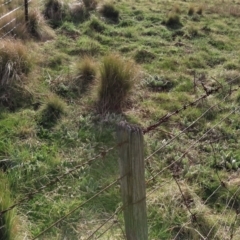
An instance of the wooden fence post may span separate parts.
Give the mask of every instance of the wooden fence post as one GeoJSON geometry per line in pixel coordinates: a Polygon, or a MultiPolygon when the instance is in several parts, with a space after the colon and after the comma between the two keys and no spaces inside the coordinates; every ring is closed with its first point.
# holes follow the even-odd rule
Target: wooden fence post
{"type": "Polygon", "coordinates": [[[127,240],[147,240],[148,238],[147,220],[146,201],[146,194],[145,179],[144,156],[143,137],[142,130],[138,127],[130,125],[122,121],[118,126],[117,131],[117,139],[118,143],[127,142],[121,146],[119,151],[120,155],[119,161],[120,169],[120,176],[126,176],[121,179],[121,189],[123,204],[124,214],[125,228],[127,240]]]}
{"type": "Polygon", "coordinates": [[[28,0],[24,0],[25,14],[25,21],[27,24],[29,19],[28,16],[28,0]]]}

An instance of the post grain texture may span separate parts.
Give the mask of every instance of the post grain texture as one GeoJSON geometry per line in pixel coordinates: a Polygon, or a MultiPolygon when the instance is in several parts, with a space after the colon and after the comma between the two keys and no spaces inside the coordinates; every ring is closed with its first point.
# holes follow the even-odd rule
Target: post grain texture
{"type": "Polygon", "coordinates": [[[119,160],[120,170],[120,176],[126,176],[121,179],[121,189],[123,204],[124,214],[125,228],[127,240],[147,240],[148,238],[147,220],[146,201],[146,192],[144,168],[144,157],[143,134],[141,128],[134,126],[132,126],[125,122],[121,122],[118,126],[117,131],[117,137],[118,143],[127,142],[121,145],[119,152],[120,156],[119,160]]]}

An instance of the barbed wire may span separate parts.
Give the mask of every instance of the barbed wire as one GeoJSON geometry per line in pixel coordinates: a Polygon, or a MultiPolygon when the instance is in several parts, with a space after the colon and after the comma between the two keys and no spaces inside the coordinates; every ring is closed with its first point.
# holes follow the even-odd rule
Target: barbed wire
{"type": "MultiPolygon", "coordinates": [[[[203,204],[205,205],[210,198],[222,187],[223,187],[228,190],[229,195],[231,195],[231,196],[227,204],[225,209],[222,213],[221,215],[223,215],[226,211],[230,204],[233,198],[233,200],[231,208],[232,210],[235,203],[237,194],[237,193],[240,189],[240,187],[233,193],[227,188],[226,184],[224,184],[222,180],[219,177],[220,184],[212,193],[204,202],[203,204]]],[[[230,239],[232,239],[234,234],[234,227],[237,221],[239,210],[236,210],[234,219],[230,226],[230,239]]],[[[234,217],[230,215],[227,219],[225,217],[225,225],[223,226],[219,226],[218,230],[215,233],[215,237],[214,235],[213,240],[216,236],[220,228],[227,229],[228,218],[234,217]]],[[[210,235],[214,228],[220,220],[218,220],[211,228],[208,233],[206,237],[204,237],[203,235],[199,235],[205,239],[209,239],[210,235]]],[[[183,199],[185,203],[186,206],[188,206],[185,200],[185,198],[183,194],[179,184],[177,183],[183,199]]],[[[201,234],[197,229],[193,228],[191,228],[195,231],[201,234]]],[[[177,234],[174,239],[178,236],[182,228],[181,228],[177,234]]],[[[197,222],[197,217],[195,214],[195,222],[197,222]]],[[[192,223],[192,218],[191,220],[186,224],[192,223]]],[[[187,207],[189,212],[192,213],[188,207],[187,207]]],[[[174,178],[176,182],[178,181],[176,180],[178,179],[174,178]]]]}
{"type": "Polygon", "coordinates": [[[22,23],[18,23],[18,24],[11,29],[11,30],[6,33],[1,37],[0,38],[1,39],[2,39],[8,35],[12,32],[15,30],[13,29],[15,29],[22,23]]]}
{"type": "Polygon", "coordinates": [[[177,162],[181,160],[197,143],[206,135],[213,129],[216,127],[231,115],[237,111],[237,109],[235,109],[233,110],[212,127],[206,131],[203,135],[191,144],[180,157],[171,163],[167,166],[165,167],[157,173],[149,180],[147,181],[152,181],[155,177],[159,175],[166,170],[172,166],[177,162]]]}
{"type": "Polygon", "coordinates": [[[12,0],[10,0],[2,4],[0,4],[0,7],[4,7],[3,6],[8,4],[12,2],[12,0]]]}
{"type": "Polygon", "coordinates": [[[0,21],[7,16],[8,16],[13,13],[15,12],[24,6],[25,5],[21,5],[17,7],[4,15],[0,17],[0,21]]]}
{"type": "Polygon", "coordinates": [[[34,191],[31,192],[26,194],[25,197],[24,197],[17,202],[6,209],[0,212],[0,218],[1,216],[1,215],[11,210],[17,206],[30,199],[32,199],[32,197],[40,192],[44,189],[57,183],[58,182],[60,182],[60,178],[61,179],[70,174],[71,174],[76,171],[83,167],[83,166],[91,164],[94,160],[105,157],[106,155],[107,154],[114,149],[121,146],[126,143],[128,142],[126,141],[119,143],[112,147],[106,150],[101,151],[101,152],[94,157],[85,162],[80,164],[69,170],[65,173],[61,174],[60,176],[56,176],[55,179],[51,180],[50,182],[34,191]]]}
{"type": "Polygon", "coordinates": [[[164,148],[168,145],[175,140],[185,132],[194,125],[209,112],[209,111],[223,102],[224,102],[229,95],[230,94],[227,94],[222,101],[219,102],[213,105],[206,110],[196,119],[188,126],[181,131],[176,135],[170,139],[170,140],[166,142],[160,147],[147,157],[146,157],[144,161],[146,162],[158,152],[164,148]]]}
{"type": "Polygon", "coordinates": [[[80,204],[76,207],[70,211],[62,217],[60,218],[49,226],[44,230],[41,232],[36,236],[31,239],[34,240],[36,239],[45,233],[50,229],[63,220],[69,216],[77,210],[95,198],[99,196],[99,195],[107,190],[117,183],[118,183],[119,179],[120,180],[126,176],[128,175],[126,174],[123,176],[122,176],[114,181],[112,183],[105,187],[97,193],[84,202],[80,204]]]}
{"type": "Polygon", "coordinates": [[[16,18],[14,18],[9,22],[5,24],[5,25],[0,28],[0,31],[10,24],[16,20],[16,18]]]}
{"type": "MultiPolygon", "coordinates": [[[[123,211],[123,206],[119,206],[121,207],[118,207],[114,213],[102,224],[90,234],[86,240],[89,240],[90,239],[102,228],[112,219],[114,218],[114,216],[118,214],[122,211],[123,211]]],[[[105,230],[104,234],[106,232],[105,230]]],[[[101,235],[103,235],[102,233],[101,235]]]]}
{"type": "Polygon", "coordinates": [[[195,106],[198,102],[206,98],[214,93],[218,92],[222,87],[220,86],[214,89],[207,89],[205,94],[200,97],[192,102],[185,104],[178,109],[172,112],[170,112],[166,114],[158,120],[158,122],[154,124],[147,127],[148,128],[143,129],[143,134],[145,134],[155,129],[161,125],[162,123],[166,122],[173,116],[178,114],[184,110],[185,110],[189,107],[195,106]]]}

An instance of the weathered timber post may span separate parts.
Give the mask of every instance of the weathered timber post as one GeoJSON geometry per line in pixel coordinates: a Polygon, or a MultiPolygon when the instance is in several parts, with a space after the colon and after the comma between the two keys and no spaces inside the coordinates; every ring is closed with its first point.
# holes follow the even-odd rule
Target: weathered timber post
{"type": "Polygon", "coordinates": [[[121,145],[119,152],[120,154],[119,162],[120,168],[120,176],[126,176],[121,179],[121,189],[123,204],[124,214],[125,228],[127,240],[147,240],[148,238],[147,220],[146,201],[146,193],[144,169],[144,156],[143,137],[142,130],[138,127],[130,125],[122,121],[118,126],[117,131],[117,139],[118,143],[127,142],[121,145]]]}
{"type": "Polygon", "coordinates": [[[25,14],[25,21],[27,24],[29,19],[28,16],[28,0],[24,0],[25,14]]]}

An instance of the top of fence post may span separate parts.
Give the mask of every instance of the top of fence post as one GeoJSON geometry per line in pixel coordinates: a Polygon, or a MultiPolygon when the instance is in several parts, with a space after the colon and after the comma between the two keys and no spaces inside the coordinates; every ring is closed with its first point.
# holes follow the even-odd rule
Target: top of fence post
{"type": "Polygon", "coordinates": [[[127,240],[147,240],[148,238],[147,220],[146,203],[145,171],[144,164],[144,157],[143,134],[141,128],[134,126],[130,125],[125,122],[121,122],[117,128],[117,139],[118,143],[127,142],[126,144],[122,144],[119,151],[120,158],[119,159],[120,172],[121,176],[126,176],[121,179],[121,188],[124,212],[125,228],[127,240]]]}

